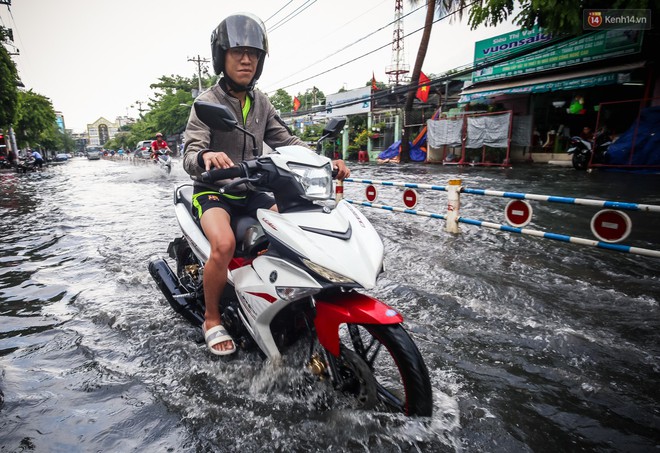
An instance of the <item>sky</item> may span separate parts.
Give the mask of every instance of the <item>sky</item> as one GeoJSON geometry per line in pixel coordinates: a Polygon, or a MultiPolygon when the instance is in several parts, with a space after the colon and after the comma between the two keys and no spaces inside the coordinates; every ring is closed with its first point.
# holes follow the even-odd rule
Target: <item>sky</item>
{"type": "MultiPolygon", "coordinates": [[[[155,93],[149,86],[163,76],[193,77],[197,71],[196,63],[188,60],[199,57],[209,60],[208,69],[212,74],[210,34],[227,15],[238,12],[251,12],[266,22],[270,51],[257,87],[270,95],[281,87],[293,96],[315,86],[328,95],[344,88],[348,90],[363,87],[374,75],[377,81],[388,83],[386,67],[392,64],[392,42],[395,13],[395,0],[102,0],[12,0],[10,8],[0,4],[0,24],[14,31],[14,43],[20,54],[13,57],[25,88],[49,98],[55,110],[63,113],[66,128],[80,133],[101,117],[113,121],[119,116],[138,117],[138,101],[144,106],[155,93]]],[[[465,16],[461,21],[444,19],[434,25],[429,48],[422,71],[427,74],[439,74],[472,62],[475,42],[517,29],[509,22],[496,27],[481,27],[471,31],[465,16]]],[[[403,0],[404,59],[412,71],[419,43],[425,15],[425,6],[414,13],[409,0],[403,0]]]]}

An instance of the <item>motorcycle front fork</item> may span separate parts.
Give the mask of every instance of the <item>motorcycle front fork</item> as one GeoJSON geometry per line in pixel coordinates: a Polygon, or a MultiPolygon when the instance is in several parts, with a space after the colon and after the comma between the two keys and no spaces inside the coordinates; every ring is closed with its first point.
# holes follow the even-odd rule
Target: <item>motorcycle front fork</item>
{"type": "Polygon", "coordinates": [[[306,327],[309,333],[310,338],[309,359],[307,363],[307,367],[310,372],[319,379],[322,380],[329,378],[335,387],[341,386],[341,382],[338,382],[340,374],[338,371],[337,359],[325,349],[319,342],[314,325],[314,320],[316,313],[314,306],[314,300],[310,297],[310,307],[305,313],[304,319],[306,327]]]}

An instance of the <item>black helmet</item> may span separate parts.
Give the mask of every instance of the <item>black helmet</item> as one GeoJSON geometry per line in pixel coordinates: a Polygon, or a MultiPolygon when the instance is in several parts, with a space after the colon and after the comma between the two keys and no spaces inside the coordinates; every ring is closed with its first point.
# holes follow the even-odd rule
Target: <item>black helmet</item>
{"type": "Polygon", "coordinates": [[[265,57],[268,52],[268,44],[265,26],[259,18],[249,13],[238,13],[225,18],[213,32],[211,36],[213,67],[216,75],[224,72],[225,56],[227,50],[234,47],[249,47],[257,49],[261,51],[258,62],[255,75],[249,86],[250,90],[262,73],[265,57]]]}

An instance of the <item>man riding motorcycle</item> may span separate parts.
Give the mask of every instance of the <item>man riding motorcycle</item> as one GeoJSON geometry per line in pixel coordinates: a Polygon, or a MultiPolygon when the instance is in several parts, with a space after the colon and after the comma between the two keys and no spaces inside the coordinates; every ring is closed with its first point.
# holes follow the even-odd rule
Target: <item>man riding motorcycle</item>
{"type": "MultiPolygon", "coordinates": [[[[219,181],[219,185],[201,183],[201,174],[213,168],[229,168],[242,161],[253,157],[246,136],[238,130],[226,131],[212,130],[197,117],[192,108],[185,134],[186,138],[183,167],[195,180],[193,203],[196,215],[211,246],[210,256],[205,266],[203,278],[205,306],[205,320],[202,326],[207,346],[212,354],[219,355],[232,354],[236,349],[234,342],[223,327],[219,307],[220,298],[227,281],[227,270],[235,248],[235,239],[230,223],[232,216],[239,214],[254,214],[258,208],[277,210],[274,199],[264,193],[257,193],[240,186],[234,188],[228,193],[220,193],[221,186],[226,185],[229,180],[219,181]]],[[[263,141],[272,148],[289,145],[307,145],[291,133],[266,96],[254,88],[262,72],[268,48],[266,29],[262,21],[254,15],[243,13],[229,16],[219,24],[212,34],[211,39],[213,66],[216,74],[224,74],[218,84],[202,93],[196,100],[223,104],[230,108],[244,128],[255,135],[259,154],[263,153],[263,141]]],[[[342,160],[333,162],[338,171],[338,178],[342,179],[350,174],[342,160]]]]}
{"type": "Polygon", "coordinates": [[[163,138],[163,134],[159,132],[156,135],[156,140],[153,141],[151,145],[151,151],[152,149],[151,158],[156,164],[159,154],[172,153],[167,143],[163,138]]]}

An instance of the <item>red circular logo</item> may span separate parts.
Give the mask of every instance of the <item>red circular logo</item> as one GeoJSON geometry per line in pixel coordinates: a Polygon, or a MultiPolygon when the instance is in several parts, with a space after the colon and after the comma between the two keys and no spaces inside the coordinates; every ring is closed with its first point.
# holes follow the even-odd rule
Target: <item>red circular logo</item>
{"type": "Polygon", "coordinates": [[[600,26],[602,24],[603,20],[602,16],[602,12],[598,11],[591,11],[588,13],[588,17],[587,20],[590,27],[596,28],[600,26]]]}

